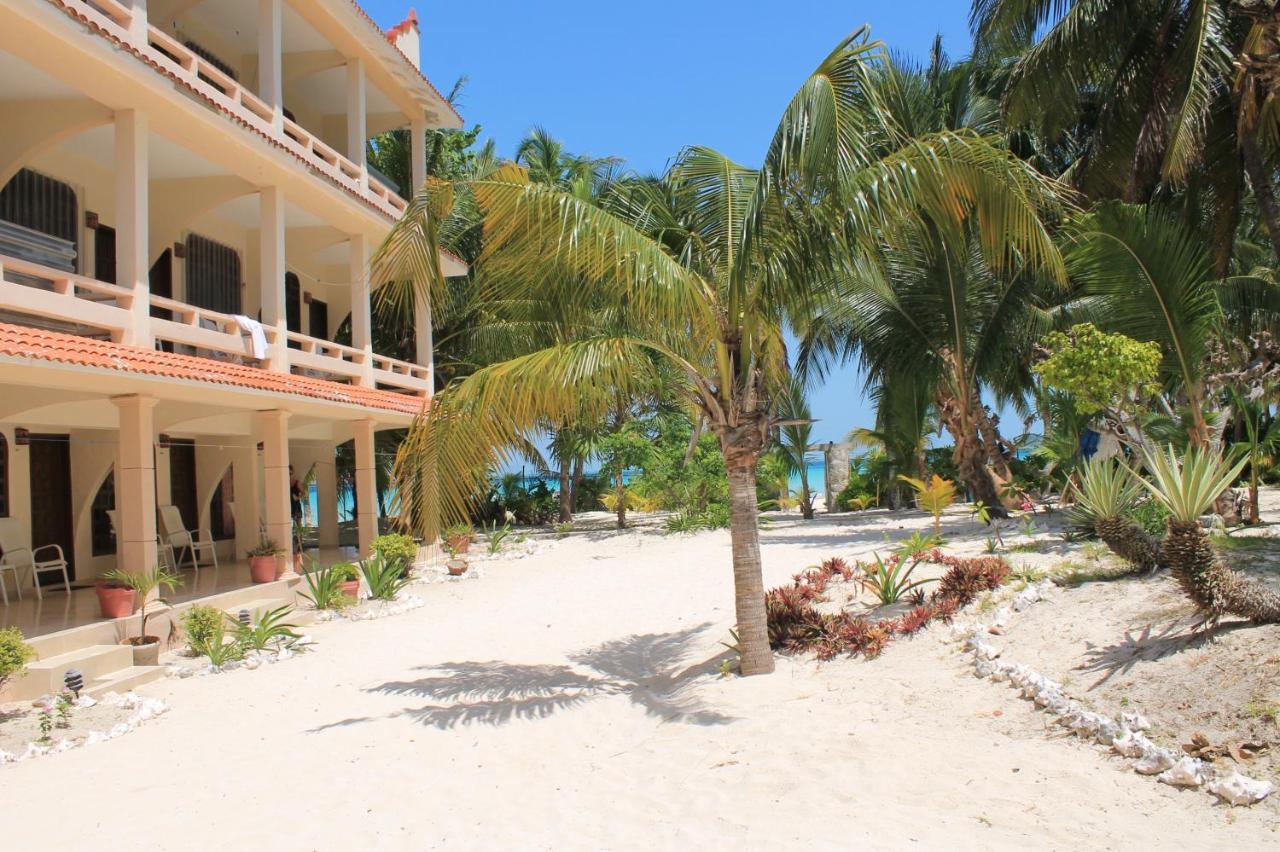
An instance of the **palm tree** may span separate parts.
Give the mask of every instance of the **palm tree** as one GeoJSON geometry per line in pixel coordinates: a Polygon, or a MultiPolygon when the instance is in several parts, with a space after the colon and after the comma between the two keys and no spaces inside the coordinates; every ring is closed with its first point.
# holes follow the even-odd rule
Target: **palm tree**
{"type": "Polygon", "coordinates": [[[1200,516],[1240,473],[1247,459],[1233,463],[1220,459],[1211,449],[1191,448],[1180,460],[1169,447],[1166,452],[1144,453],[1144,463],[1151,476],[1150,481],[1140,480],[1142,485],[1169,510],[1168,533],[1162,547],[1162,553],[1184,593],[1193,601],[1208,627],[1213,627],[1224,614],[1242,615],[1256,623],[1280,623],[1280,592],[1248,579],[1225,565],[1216,553],[1208,534],[1200,522],[1200,516]]]}
{"type": "MultiPolygon", "coordinates": [[[[781,325],[788,311],[806,315],[825,300],[846,263],[882,239],[909,235],[922,214],[948,235],[966,232],[971,220],[985,223],[978,245],[989,263],[1001,269],[1019,260],[1058,269],[1058,254],[1038,216],[1052,197],[1052,187],[1022,163],[974,133],[906,136],[880,105],[877,72],[887,61],[881,44],[869,42],[864,29],[842,41],[791,99],[759,170],[747,168],[708,148],[690,148],[681,153],[661,181],[635,181],[608,210],[533,179],[515,164],[467,185],[485,212],[484,253],[477,280],[495,298],[542,297],[556,304],[593,303],[628,313],[627,333],[580,336],[479,371],[447,389],[416,423],[398,456],[397,485],[406,518],[424,537],[435,538],[443,521],[465,515],[488,470],[505,456],[513,438],[540,420],[576,416],[594,398],[587,388],[627,388],[646,378],[654,361],[666,362],[679,377],[682,400],[701,412],[723,451],[729,481],[732,555],[741,670],[746,675],[772,671],[758,540],[755,469],[774,421],[772,400],[788,376],[781,325]]],[[[428,222],[446,215],[456,187],[437,183],[418,195],[376,255],[376,275],[436,292],[443,285],[428,222]]]]}
{"type": "Polygon", "coordinates": [[[780,421],[779,434],[779,445],[786,459],[789,473],[798,474],[800,479],[800,509],[805,520],[812,520],[814,516],[813,501],[808,479],[806,456],[812,437],[812,414],[802,384],[793,378],[780,391],[776,400],[776,417],[780,421]]]}
{"type": "Polygon", "coordinates": [[[1143,487],[1128,468],[1113,461],[1094,459],[1079,466],[1078,506],[1091,516],[1096,534],[1112,551],[1140,571],[1154,571],[1162,565],[1163,560],[1160,543],[1152,538],[1129,517],[1128,513],[1134,507],[1143,487]]]}

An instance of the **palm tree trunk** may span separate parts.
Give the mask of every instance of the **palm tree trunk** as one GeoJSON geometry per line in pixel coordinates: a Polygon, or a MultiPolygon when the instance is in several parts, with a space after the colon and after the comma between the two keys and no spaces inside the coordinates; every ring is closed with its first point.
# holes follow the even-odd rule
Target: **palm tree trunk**
{"type": "Polygon", "coordinates": [[[697,419],[683,458],[682,467],[687,467],[690,463],[696,450],[703,431],[705,426],[705,415],[700,414],[697,419]]]}
{"type": "Polygon", "coordinates": [[[580,510],[579,503],[579,496],[584,480],[584,468],[585,460],[583,456],[578,456],[574,458],[571,488],[571,498],[570,507],[572,512],[576,512],[580,510]]]}
{"type": "Polygon", "coordinates": [[[735,453],[726,452],[726,460],[730,498],[730,529],[735,591],[735,602],[741,675],[767,674],[774,670],[774,662],[769,643],[761,560],[759,545],[755,470],[758,458],[754,452],[740,450],[735,453]]]}
{"type": "Polygon", "coordinates": [[[623,529],[626,527],[626,511],[625,488],[622,471],[620,468],[615,475],[616,514],[617,518],[617,529],[623,529]]]}
{"type": "Polygon", "coordinates": [[[1258,209],[1271,241],[1276,256],[1280,258],[1280,207],[1277,203],[1272,178],[1264,163],[1257,144],[1255,121],[1245,121],[1240,129],[1240,144],[1243,163],[1253,190],[1258,209]]]}
{"type": "Polygon", "coordinates": [[[572,496],[570,488],[570,469],[571,461],[567,454],[562,453],[559,465],[559,521],[563,523],[572,521],[572,496]]]}

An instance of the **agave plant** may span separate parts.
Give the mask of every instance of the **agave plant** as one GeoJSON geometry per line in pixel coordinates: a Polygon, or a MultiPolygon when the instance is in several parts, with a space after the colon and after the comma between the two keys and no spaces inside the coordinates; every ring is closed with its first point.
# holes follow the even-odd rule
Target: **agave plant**
{"type": "Polygon", "coordinates": [[[1094,531],[1113,553],[1130,563],[1137,570],[1154,571],[1163,565],[1160,542],[1148,535],[1129,515],[1142,492],[1143,484],[1127,467],[1109,460],[1093,459],[1078,467],[1079,485],[1073,487],[1076,493],[1076,506],[1090,516],[1094,531]]]}
{"type": "Polygon", "coordinates": [[[374,555],[360,563],[360,567],[370,591],[370,598],[377,600],[392,601],[410,581],[409,577],[402,575],[398,564],[387,559],[378,554],[374,555]]]}
{"type": "Polygon", "coordinates": [[[293,607],[287,603],[283,605],[260,613],[256,622],[249,624],[234,622],[232,628],[236,643],[245,650],[260,650],[292,648],[301,637],[295,630],[297,625],[285,621],[293,612],[293,607]]]}
{"type": "Polygon", "coordinates": [[[1248,458],[1233,462],[1222,459],[1208,449],[1190,448],[1180,460],[1171,446],[1164,452],[1147,452],[1143,458],[1151,480],[1138,480],[1170,513],[1167,536],[1162,547],[1163,556],[1184,592],[1195,604],[1208,627],[1213,627],[1224,614],[1242,615],[1256,623],[1280,623],[1280,593],[1248,579],[1225,565],[1216,552],[1199,518],[1240,474],[1248,458]]]}

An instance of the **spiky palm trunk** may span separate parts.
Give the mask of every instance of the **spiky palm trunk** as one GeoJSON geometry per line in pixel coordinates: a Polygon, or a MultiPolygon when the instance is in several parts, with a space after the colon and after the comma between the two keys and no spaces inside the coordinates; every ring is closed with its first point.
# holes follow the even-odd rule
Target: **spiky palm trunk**
{"type": "Polygon", "coordinates": [[[758,530],[758,513],[755,475],[759,456],[763,448],[764,430],[757,425],[745,426],[717,428],[726,462],[730,501],[730,532],[735,591],[735,602],[740,670],[743,675],[768,674],[774,670],[773,655],[769,644],[758,530]]]}
{"type": "Polygon", "coordinates": [[[1153,572],[1164,565],[1161,543],[1149,535],[1140,527],[1132,521],[1123,517],[1095,518],[1095,530],[1099,537],[1111,551],[1132,565],[1135,572],[1153,572]]]}
{"type": "Polygon", "coordinates": [[[560,523],[572,521],[572,496],[570,483],[571,479],[571,461],[567,454],[562,454],[559,463],[559,491],[558,498],[560,523]]]}
{"type": "Polygon", "coordinates": [[[626,495],[622,469],[619,469],[615,475],[616,519],[616,525],[618,529],[624,529],[626,526],[626,495]]]}
{"type": "Polygon", "coordinates": [[[1224,615],[1238,615],[1257,623],[1280,623],[1280,593],[1247,578],[1226,566],[1220,559],[1203,527],[1197,522],[1182,522],[1170,521],[1167,535],[1162,548],[1163,554],[1184,593],[1193,601],[1208,625],[1213,626],[1224,615]]]}

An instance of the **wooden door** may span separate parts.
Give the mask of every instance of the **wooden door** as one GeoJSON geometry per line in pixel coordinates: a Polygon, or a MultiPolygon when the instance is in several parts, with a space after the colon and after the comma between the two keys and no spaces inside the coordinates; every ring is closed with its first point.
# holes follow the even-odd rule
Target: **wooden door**
{"type": "MultiPolygon", "coordinates": [[[[285,278],[286,324],[289,332],[301,333],[301,296],[300,279],[295,273],[287,272],[285,278]]],[[[301,344],[292,340],[288,340],[286,345],[290,348],[300,348],[301,344]]]]}
{"type": "Polygon", "coordinates": [[[196,476],[196,462],[194,441],[172,440],[169,448],[171,504],[178,508],[186,529],[193,532],[198,529],[199,515],[196,476]]]}
{"type": "MultiPolygon", "coordinates": [[[[56,543],[61,546],[68,564],[69,577],[75,578],[74,528],[72,506],[72,485],[69,436],[52,434],[33,435],[29,439],[30,483],[33,548],[56,543]]],[[[44,584],[61,582],[61,577],[50,573],[41,578],[44,584]]]]}
{"type": "Polygon", "coordinates": [[[309,305],[309,335],[314,338],[325,340],[329,340],[328,309],[327,303],[321,300],[313,298],[309,305]]]}
{"type": "Polygon", "coordinates": [[[94,233],[95,278],[100,281],[112,284],[117,283],[117,258],[116,229],[99,223],[94,233]]]}

